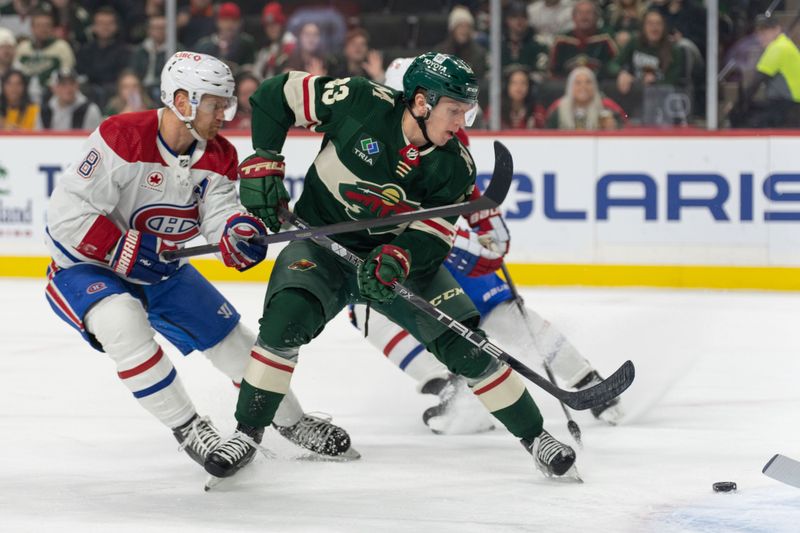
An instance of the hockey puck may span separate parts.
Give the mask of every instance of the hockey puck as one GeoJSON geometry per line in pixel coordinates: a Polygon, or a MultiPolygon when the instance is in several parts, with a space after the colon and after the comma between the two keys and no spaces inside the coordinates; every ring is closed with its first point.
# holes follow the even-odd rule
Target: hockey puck
{"type": "Polygon", "coordinates": [[[737,485],[735,482],[727,481],[723,481],[721,482],[717,482],[713,483],[712,487],[715,492],[729,492],[737,490],[737,485]]]}

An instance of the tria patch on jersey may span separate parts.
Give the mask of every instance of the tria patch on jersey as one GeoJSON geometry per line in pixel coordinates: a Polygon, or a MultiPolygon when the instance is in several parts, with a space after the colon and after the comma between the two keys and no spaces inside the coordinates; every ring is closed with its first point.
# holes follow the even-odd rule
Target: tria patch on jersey
{"type": "Polygon", "coordinates": [[[362,134],[359,139],[353,147],[353,153],[360,159],[371,167],[374,166],[376,160],[382,150],[380,141],[373,138],[366,134],[362,134]]]}
{"type": "Polygon", "coordinates": [[[165,179],[162,173],[157,171],[154,171],[144,176],[141,186],[143,188],[160,192],[163,192],[164,188],[165,179]]]}
{"type": "MultiPolygon", "coordinates": [[[[385,185],[380,185],[363,181],[358,181],[354,184],[346,183],[339,183],[339,193],[346,202],[345,207],[349,216],[354,219],[379,218],[418,210],[419,204],[407,200],[405,192],[402,187],[392,183],[385,185]]],[[[389,232],[393,228],[370,229],[372,234],[389,232]]]]}
{"type": "Polygon", "coordinates": [[[290,264],[287,268],[291,270],[300,271],[306,271],[315,268],[317,265],[313,262],[309,260],[305,259],[301,259],[290,264]]]}

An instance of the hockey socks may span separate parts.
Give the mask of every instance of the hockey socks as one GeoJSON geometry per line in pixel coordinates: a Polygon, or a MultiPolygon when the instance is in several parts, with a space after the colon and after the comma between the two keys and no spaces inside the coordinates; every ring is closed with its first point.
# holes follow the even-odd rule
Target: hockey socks
{"type": "Polygon", "coordinates": [[[543,419],[541,414],[518,374],[505,364],[500,364],[494,372],[480,381],[471,385],[473,392],[484,405],[512,434],[521,439],[527,439],[531,441],[543,431],[543,419]]]}
{"type": "Polygon", "coordinates": [[[289,384],[296,364],[297,350],[288,351],[284,354],[278,355],[256,344],[251,351],[251,358],[242,381],[237,403],[235,418],[240,422],[258,428],[266,427],[271,422],[280,403],[289,390],[289,384]]]}

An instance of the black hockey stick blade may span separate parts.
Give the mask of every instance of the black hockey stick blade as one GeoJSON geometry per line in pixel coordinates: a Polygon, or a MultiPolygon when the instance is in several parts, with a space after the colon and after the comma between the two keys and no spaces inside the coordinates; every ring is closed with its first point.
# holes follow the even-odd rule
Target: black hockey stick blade
{"type": "Polygon", "coordinates": [[[628,360],[610,376],[599,383],[591,387],[577,391],[565,392],[560,399],[567,405],[576,410],[584,410],[603,405],[622,394],[632,383],[635,377],[635,368],[632,362],[628,360]]]}
{"type": "MultiPolygon", "coordinates": [[[[276,243],[317,237],[383,227],[389,227],[421,220],[462,215],[476,211],[495,208],[502,204],[509,190],[513,175],[513,160],[509,150],[501,143],[495,140],[495,165],[491,181],[482,195],[475,200],[462,202],[450,205],[418,210],[384,217],[346,221],[313,228],[290,230],[264,236],[258,236],[251,239],[257,244],[264,246],[276,243]]],[[[215,253],[219,251],[219,244],[206,244],[162,253],[163,259],[167,261],[190,257],[215,253]]]]}
{"type": "Polygon", "coordinates": [[[490,183],[483,192],[481,196],[489,199],[497,206],[501,205],[504,201],[510,188],[513,177],[513,159],[507,147],[499,141],[494,141],[495,160],[493,173],[490,183]]]}

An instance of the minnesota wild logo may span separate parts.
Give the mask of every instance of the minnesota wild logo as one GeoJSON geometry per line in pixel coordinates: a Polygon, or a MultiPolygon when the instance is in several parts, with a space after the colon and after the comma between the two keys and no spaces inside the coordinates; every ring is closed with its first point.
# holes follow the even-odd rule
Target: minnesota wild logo
{"type": "MultiPolygon", "coordinates": [[[[418,203],[407,200],[405,192],[402,188],[394,184],[380,185],[368,182],[358,181],[354,184],[346,183],[339,183],[340,196],[346,200],[345,207],[348,215],[354,219],[378,218],[413,211],[419,208],[418,203]]],[[[386,232],[387,228],[380,231],[371,231],[371,233],[379,233],[386,232]]]]}
{"type": "Polygon", "coordinates": [[[306,271],[315,268],[317,265],[313,262],[307,259],[303,259],[296,261],[289,265],[287,269],[298,271],[306,271]]]}

